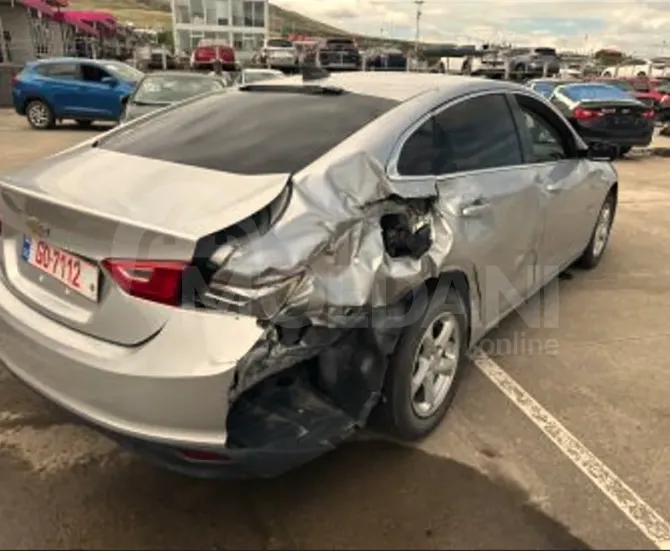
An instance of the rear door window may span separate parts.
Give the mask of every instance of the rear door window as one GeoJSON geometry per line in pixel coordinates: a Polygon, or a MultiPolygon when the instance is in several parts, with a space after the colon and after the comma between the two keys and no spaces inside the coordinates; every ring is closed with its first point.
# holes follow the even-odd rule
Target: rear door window
{"type": "Polygon", "coordinates": [[[79,80],[81,77],[80,65],[76,63],[49,63],[47,64],[40,65],[35,69],[40,75],[51,78],[66,80],[79,80]]]}
{"type": "Polygon", "coordinates": [[[516,165],[522,164],[521,147],[508,103],[503,94],[491,94],[465,100],[446,108],[422,125],[405,143],[400,153],[397,168],[399,174],[409,176],[438,175],[516,165]]]}
{"type": "Polygon", "coordinates": [[[396,106],[398,102],[382,98],[351,93],[336,95],[312,95],[296,92],[252,91],[223,92],[169,109],[146,121],[103,138],[99,144],[100,148],[137,156],[216,170],[245,174],[293,173],[307,166],[350,136],[396,106]]]}

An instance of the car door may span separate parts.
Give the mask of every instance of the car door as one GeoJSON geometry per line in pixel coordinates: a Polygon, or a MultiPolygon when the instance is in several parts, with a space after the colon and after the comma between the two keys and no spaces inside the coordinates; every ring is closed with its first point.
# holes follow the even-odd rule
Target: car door
{"type": "Polygon", "coordinates": [[[540,192],[533,178],[535,173],[523,165],[522,149],[505,93],[486,93],[459,99],[440,108],[423,121],[404,144],[397,163],[397,172],[403,177],[432,175],[436,177],[440,211],[453,235],[451,242],[450,258],[458,264],[466,264],[475,272],[480,294],[479,319],[487,328],[523,300],[534,284],[536,258],[541,236],[543,219],[540,192]]]}
{"type": "Polygon", "coordinates": [[[85,96],[82,100],[82,107],[85,111],[87,117],[95,119],[102,119],[113,120],[117,118],[121,109],[118,79],[114,78],[108,71],[96,64],[83,62],[81,66],[82,72],[83,85],[86,90],[85,96]],[[102,82],[107,78],[112,79],[112,82],[102,82]]]}
{"type": "Polygon", "coordinates": [[[513,95],[515,116],[523,144],[525,161],[542,198],[544,213],[544,226],[538,260],[541,276],[545,279],[553,277],[583,251],[592,230],[592,222],[601,196],[596,173],[591,167],[591,161],[580,156],[572,133],[564,120],[549,107],[531,96],[517,93],[513,95]]]}
{"type": "Polygon", "coordinates": [[[57,118],[68,118],[77,112],[77,107],[80,103],[82,98],[82,82],[79,64],[75,62],[51,62],[40,65],[36,70],[39,80],[39,93],[50,103],[57,118]]]}

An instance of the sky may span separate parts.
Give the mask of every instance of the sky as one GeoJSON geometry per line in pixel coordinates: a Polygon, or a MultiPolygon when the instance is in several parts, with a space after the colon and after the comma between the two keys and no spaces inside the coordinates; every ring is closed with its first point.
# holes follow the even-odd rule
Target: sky
{"type": "MultiPolygon", "coordinates": [[[[588,51],[604,48],[616,48],[638,56],[670,55],[670,0],[605,0],[599,1],[557,0],[425,0],[420,25],[420,36],[422,41],[473,44],[503,40],[519,45],[549,46],[580,51],[588,51]]],[[[416,6],[412,0],[275,0],[276,4],[351,32],[413,40],[415,35],[416,6]]]]}

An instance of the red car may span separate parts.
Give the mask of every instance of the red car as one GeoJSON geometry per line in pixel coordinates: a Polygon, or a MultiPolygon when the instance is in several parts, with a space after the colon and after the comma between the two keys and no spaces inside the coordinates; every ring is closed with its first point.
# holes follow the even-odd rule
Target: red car
{"type": "Polygon", "coordinates": [[[191,56],[190,64],[192,69],[212,69],[214,63],[217,59],[221,61],[223,69],[231,71],[237,68],[235,52],[234,48],[223,42],[203,39],[198,44],[191,56]]]}
{"type": "Polygon", "coordinates": [[[639,100],[655,110],[657,113],[657,119],[664,121],[670,117],[670,82],[659,79],[651,79],[643,77],[617,79],[611,78],[599,78],[598,81],[604,82],[630,92],[639,100]]]}

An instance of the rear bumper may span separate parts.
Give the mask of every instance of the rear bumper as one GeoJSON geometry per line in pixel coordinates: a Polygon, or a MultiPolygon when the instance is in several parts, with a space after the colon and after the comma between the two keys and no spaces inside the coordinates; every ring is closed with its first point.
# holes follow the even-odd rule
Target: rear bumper
{"type": "Polygon", "coordinates": [[[582,127],[578,129],[578,133],[587,143],[602,142],[625,147],[643,147],[648,145],[652,142],[654,128],[655,126],[653,121],[649,121],[648,125],[643,132],[639,132],[627,134],[618,134],[614,135],[606,132],[596,131],[582,127]]]}
{"type": "Polygon", "coordinates": [[[133,347],[116,346],[73,331],[35,312],[13,295],[0,275],[0,359],[13,374],[31,388],[121,445],[157,465],[191,476],[206,478],[275,477],[328,451],[350,436],[362,423],[379,396],[374,387],[361,394],[374,370],[380,375],[375,385],[381,387],[385,367],[379,356],[367,354],[369,369],[353,370],[362,378],[357,382],[345,376],[339,392],[351,404],[352,392],[362,399],[360,408],[346,411],[315,385],[313,356],[332,347],[339,334],[275,354],[270,362],[265,331],[251,317],[175,309],[172,317],[162,330],[143,344],[133,347]],[[281,364],[276,374],[254,384],[230,403],[230,390],[236,378],[243,379],[241,365],[256,367],[256,358],[266,367],[281,364]]]}
{"type": "Polygon", "coordinates": [[[135,347],[118,346],[81,334],[53,321],[28,307],[9,290],[3,279],[0,283],[0,358],[12,373],[36,391],[69,411],[95,425],[131,438],[172,446],[224,449],[226,442],[226,417],[229,409],[228,392],[233,382],[235,363],[261,336],[262,330],[249,318],[177,310],[160,332],[145,343],[135,347]]]}

